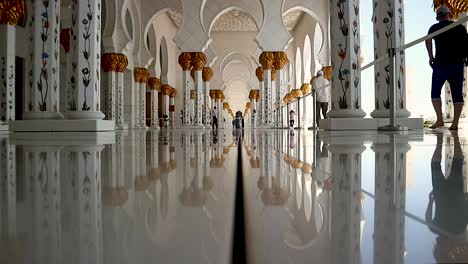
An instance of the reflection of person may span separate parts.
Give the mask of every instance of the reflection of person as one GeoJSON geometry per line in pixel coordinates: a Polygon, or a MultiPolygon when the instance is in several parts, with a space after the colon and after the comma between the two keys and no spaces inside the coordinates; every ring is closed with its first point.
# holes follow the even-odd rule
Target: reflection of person
{"type": "MultiPolygon", "coordinates": [[[[458,123],[463,107],[464,102],[463,95],[464,63],[463,63],[468,42],[467,30],[464,26],[459,25],[454,28],[439,35],[434,37],[436,50],[435,58],[433,54],[432,38],[425,41],[430,61],[430,65],[433,69],[431,97],[434,108],[437,116],[437,120],[430,128],[436,128],[444,126],[442,111],[441,90],[447,80],[450,85],[451,92],[454,108],[454,118],[450,130],[458,130],[458,123]]],[[[437,19],[439,23],[433,25],[429,30],[429,34],[433,33],[453,23],[450,19],[450,9],[445,6],[441,6],[437,11],[437,19]]]]}
{"type": "Polygon", "coordinates": [[[319,123],[319,122],[321,118],[321,113],[322,111],[323,118],[327,120],[328,103],[329,105],[330,97],[330,87],[326,87],[329,83],[327,79],[325,79],[323,75],[325,74],[321,70],[317,72],[317,79],[316,77],[313,83],[313,89],[316,93],[316,98],[317,102],[316,107],[316,122],[318,127],[319,123]]]}
{"type": "Polygon", "coordinates": [[[215,126],[217,130],[218,128],[218,112],[216,107],[215,106],[212,110],[212,129],[215,129],[215,126]]]}
{"type": "Polygon", "coordinates": [[[289,113],[289,122],[290,128],[291,130],[294,126],[295,120],[295,111],[293,110],[292,109],[289,113]]]}
{"type": "Polygon", "coordinates": [[[430,193],[428,206],[426,212],[426,221],[429,228],[432,232],[438,235],[434,249],[434,256],[438,262],[447,263],[461,262],[465,263],[468,262],[468,252],[461,254],[450,254],[450,251],[455,252],[454,248],[468,246],[465,236],[465,230],[468,223],[468,201],[463,189],[464,180],[463,179],[463,168],[464,158],[460,143],[457,135],[454,135],[454,154],[451,168],[446,178],[441,168],[443,133],[437,136],[437,145],[432,158],[431,166],[433,191],[430,193]],[[434,217],[432,217],[433,207],[435,203],[434,217]]]}

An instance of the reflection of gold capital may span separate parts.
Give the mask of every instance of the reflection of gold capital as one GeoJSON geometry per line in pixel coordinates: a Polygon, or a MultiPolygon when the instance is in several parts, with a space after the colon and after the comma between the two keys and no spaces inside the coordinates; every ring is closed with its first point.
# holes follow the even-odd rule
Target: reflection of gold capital
{"type": "Polygon", "coordinates": [[[178,61],[183,70],[183,71],[187,71],[191,69],[191,53],[187,52],[183,52],[179,57],[178,61]]]}
{"type": "Polygon", "coordinates": [[[149,175],[149,177],[151,181],[155,181],[155,180],[159,179],[160,175],[161,175],[161,171],[160,168],[151,168],[148,175],[149,175]]]}
{"type": "Polygon", "coordinates": [[[0,24],[6,24],[14,26],[17,26],[22,19],[24,18],[26,10],[26,4],[24,0],[1,0],[0,3],[0,24]]]}
{"type": "Polygon", "coordinates": [[[135,190],[138,192],[142,192],[147,190],[150,185],[150,180],[148,176],[137,176],[135,179],[135,190]]]}

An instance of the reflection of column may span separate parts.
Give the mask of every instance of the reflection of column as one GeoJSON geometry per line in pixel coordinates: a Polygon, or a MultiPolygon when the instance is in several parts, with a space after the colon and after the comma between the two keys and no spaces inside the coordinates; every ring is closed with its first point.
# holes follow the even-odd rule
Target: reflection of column
{"type": "Polygon", "coordinates": [[[361,154],[365,148],[363,145],[330,145],[330,151],[332,152],[333,184],[331,217],[332,221],[331,238],[331,253],[332,263],[361,263],[360,255],[361,217],[361,154]]]}
{"type": "Polygon", "coordinates": [[[16,239],[16,234],[17,230],[16,225],[17,220],[16,217],[17,213],[16,206],[16,190],[17,186],[16,173],[16,147],[9,144],[9,140],[6,138],[0,138],[0,146],[2,151],[0,153],[0,241],[7,242],[13,247],[16,239]]]}
{"type": "Polygon", "coordinates": [[[256,75],[259,81],[259,93],[260,101],[258,109],[258,124],[261,128],[262,127],[264,123],[265,103],[264,101],[266,97],[265,95],[264,78],[264,71],[262,67],[258,67],[256,70],[256,75]]]}
{"type": "Polygon", "coordinates": [[[190,90],[190,105],[189,103],[190,116],[189,125],[193,125],[195,124],[196,114],[196,108],[195,104],[196,98],[196,91],[194,90],[190,90]]]}
{"type": "Polygon", "coordinates": [[[195,126],[203,126],[202,117],[202,107],[204,99],[203,94],[203,84],[202,71],[206,63],[206,55],[202,52],[196,52],[191,55],[192,70],[194,70],[194,74],[195,94],[196,92],[195,101],[194,123],[195,126]]]}
{"type": "Polygon", "coordinates": [[[68,159],[67,164],[69,171],[73,172],[76,184],[74,189],[77,196],[75,211],[76,215],[74,228],[77,239],[73,248],[79,252],[78,258],[80,260],[76,263],[102,263],[103,258],[102,253],[102,232],[101,177],[101,152],[105,147],[96,144],[95,146],[71,146],[64,149],[68,154],[68,159]]]}
{"type": "MultiPolygon", "coordinates": [[[[387,54],[389,48],[397,48],[405,44],[404,31],[404,6],[402,1],[396,0],[391,0],[383,1],[373,0],[374,16],[373,22],[374,24],[374,40],[375,60],[387,54]]],[[[375,69],[375,109],[371,114],[372,117],[377,118],[390,117],[390,96],[391,92],[389,60],[385,60],[376,64],[375,69]]],[[[404,52],[395,54],[395,89],[397,89],[397,97],[395,98],[397,106],[396,111],[397,117],[409,117],[410,113],[406,109],[406,95],[405,60],[404,52]]]]}
{"type": "Polygon", "coordinates": [[[31,228],[31,232],[28,232],[31,237],[28,241],[32,241],[34,251],[32,254],[35,263],[59,263],[62,261],[61,256],[62,247],[61,226],[61,202],[60,191],[61,187],[60,180],[60,151],[61,147],[49,146],[25,146],[25,162],[24,166],[25,170],[25,179],[30,180],[31,200],[31,207],[30,211],[33,214],[31,228]]]}
{"type": "Polygon", "coordinates": [[[119,129],[123,129],[124,125],[124,115],[123,108],[124,110],[123,79],[124,81],[123,71],[127,68],[128,62],[127,57],[122,54],[108,53],[102,55],[102,66],[106,80],[106,89],[102,89],[107,92],[102,95],[103,101],[102,107],[107,120],[115,120],[116,127],[119,129]]]}
{"type": "Polygon", "coordinates": [[[0,9],[0,13],[6,14],[9,13],[12,15],[5,15],[1,17],[0,22],[0,99],[0,124],[7,124],[9,120],[15,120],[15,70],[16,36],[16,27],[20,19],[23,18],[26,8],[25,1],[15,1],[9,6],[5,3],[0,9]]]}
{"type": "Polygon", "coordinates": [[[183,116],[182,121],[183,125],[187,125],[189,124],[190,116],[189,108],[188,108],[190,100],[189,95],[190,86],[189,88],[190,80],[190,70],[192,66],[191,63],[191,53],[187,52],[183,52],[179,57],[179,63],[182,68],[183,72],[183,106],[182,110],[183,112],[183,116]]]}
{"type": "Polygon", "coordinates": [[[151,99],[151,128],[154,129],[159,129],[159,117],[158,108],[159,110],[158,103],[158,95],[161,90],[161,83],[159,79],[155,77],[153,77],[148,79],[148,86],[150,87],[151,99]]]}
{"type": "Polygon", "coordinates": [[[262,65],[264,72],[264,85],[265,93],[264,91],[265,98],[264,103],[265,101],[264,110],[265,116],[264,125],[268,126],[272,126],[273,122],[271,113],[273,109],[272,94],[272,71],[274,68],[275,57],[273,52],[263,52],[260,56],[259,60],[262,65]]]}
{"type": "Polygon", "coordinates": [[[59,111],[59,56],[60,8],[60,1],[44,1],[34,0],[34,12],[33,39],[32,72],[32,81],[33,85],[32,89],[27,90],[28,106],[24,115],[24,119],[62,119],[63,115],[59,111]]]}
{"type": "Polygon", "coordinates": [[[334,37],[331,44],[332,54],[331,60],[334,66],[333,73],[331,110],[328,115],[329,118],[361,118],[365,116],[365,112],[361,108],[361,102],[360,61],[360,40],[359,17],[359,1],[356,0],[340,1],[336,4],[331,4],[331,32],[334,37]]]}
{"type": "Polygon", "coordinates": [[[69,99],[71,105],[65,115],[68,119],[83,119],[102,120],[105,116],[100,109],[100,90],[101,79],[99,73],[100,73],[101,27],[101,0],[91,0],[87,1],[72,1],[71,7],[72,17],[73,31],[71,40],[72,44],[71,54],[74,65],[74,73],[72,77],[76,82],[72,84],[73,88],[69,93],[69,99]]]}
{"type": "Polygon", "coordinates": [[[210,125],[210,93],[209,95],[210,87],[210,80],[211,80],[213,76],[213,72],[212,68],[208,67],[204,67],[202,72],[203,82],[205,83],[204,98],[204,102],[205,106],[204,111],[205,121],[205,125],[208,126],[210,125]]]}
{"type": "Polygon", "coordinates": [[[303,127],[306,128],[308,127],[308,119],[307,104],[306,102],[307,98],[312,98],[310,97],[306,97],[306,95],[310,94],[312,89],[311,84],[307,83],[306,83],[301,86],[301,90],[303,94],[302,103],[302,113],[303,111],[302,121],[303,127]]]}
{"type": "Polygon", "coordinates": [[[404,263],[404,257],[405,247],[404,243],[405,219],[406,167],[406,153],[410,148],[408,144],[395,143],[395,136],[393,135],[389,144],[374,144],[372,148],[375,153],[376,168],[375,189],[375,198],[374,239],[374,262],[379,263],[404,263]]]}

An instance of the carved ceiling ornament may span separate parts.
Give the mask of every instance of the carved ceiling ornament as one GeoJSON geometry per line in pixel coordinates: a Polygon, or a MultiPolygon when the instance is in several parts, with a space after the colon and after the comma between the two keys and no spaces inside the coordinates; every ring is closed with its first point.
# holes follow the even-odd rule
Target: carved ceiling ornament
{"type": "MultiPolygon", "coordinates": [[[[257,32],[258,30],[256,25],[254,21],[251,16],[238,9],[236,9],[225,13],[218,18],[213,25],[211,31],[214,32],[257,32]]],[[[288,31],[292,31],[298,23],[305,13],[299,10],[295,10],[287,13],[283,17],[283,21],[285,26],[288,31]]],[[[176,11],[170,10],[168,14],[170,18],[177,28],[180,28],[182,23],[182,14],[176,11]]]]}

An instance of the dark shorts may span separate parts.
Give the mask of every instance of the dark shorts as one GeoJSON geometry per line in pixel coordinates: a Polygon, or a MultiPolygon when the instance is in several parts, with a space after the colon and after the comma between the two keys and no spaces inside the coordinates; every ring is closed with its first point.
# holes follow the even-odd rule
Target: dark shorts
{"type": "Polygon", "coordinates": [[[438,65],[434,65],[433,68],[432,83],[431,98],[434,100],[441,100],[441,92],[446,80],[450,85],[452,100],[454,104],[464,104],[463,93],[464,67],[464,64],[440,64],[438,65]]]}

